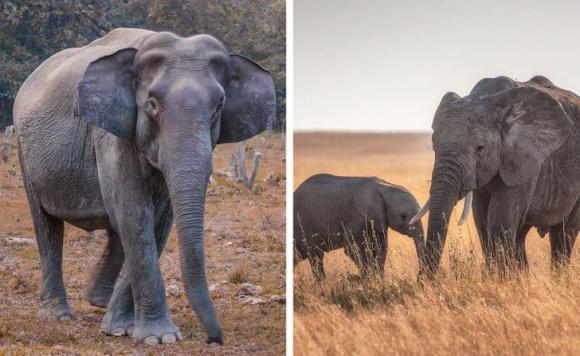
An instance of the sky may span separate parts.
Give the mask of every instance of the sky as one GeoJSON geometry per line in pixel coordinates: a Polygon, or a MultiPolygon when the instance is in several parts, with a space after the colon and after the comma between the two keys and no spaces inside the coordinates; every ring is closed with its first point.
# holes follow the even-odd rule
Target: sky
{"type": "Polygon", "coordinates": [[[537,74],[544,75],[556,85],[580,94],[580,1],[400,1],[378,0],[294,0],[294,127],[296,131],[318,130],[332,131],[397,132],[430,132],[433,115],[443,95],[450,90],[464,97],[480,78],[506,75],[517,80],[525,81],[537,74]]]}

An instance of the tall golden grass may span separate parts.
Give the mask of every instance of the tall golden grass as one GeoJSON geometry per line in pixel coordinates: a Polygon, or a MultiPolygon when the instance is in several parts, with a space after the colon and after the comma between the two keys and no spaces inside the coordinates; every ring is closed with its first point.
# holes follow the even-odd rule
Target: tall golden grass
{"type": "MultiPolygon", "coordinates": [[[[465,226],[457,227],[459,211],[451,217],[448,237],[440,272],[435,281],[423,283],[417,282],[418,262],[411,238],[389,231],[389,248],[384,279],[358,279],[355,265],[339,250],[325,255],[327,279],[321,283],[314,282],[307,261],[299,263],[295,270],[294,350],[297,355],[337,354],[548,354],[580,354],[580,243],[575,246],[570,268],[559,272],[550,271],[549,239],[541,239],[534,229],[529,233],[526,246],[531,270],[527,273],[502,279],[486,277],[477,234],[471,218],[465,226]]],[[[344,175],[375,176],[407,187],[422,204],[427,199],[433,159],[429,135],[395,134],[374,135],[360,134],[312,134],[295,134],[294,182],[296,187],[309,176],[322,172],[344,175]]],[[[423,220],[426,229],[426,216],[423,220]]]]}

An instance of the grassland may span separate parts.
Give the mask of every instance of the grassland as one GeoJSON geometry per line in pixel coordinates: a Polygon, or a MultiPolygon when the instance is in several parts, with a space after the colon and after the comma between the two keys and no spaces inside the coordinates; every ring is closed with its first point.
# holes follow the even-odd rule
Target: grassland
{"type": "MultiPolygon", "coordinates": [[[[91,306],[79,297],[86,284],[93,266],[104,247],[105,239],[66,225],[64,248],[64,277],[70,303],[77,320],[69,322],[42,321],[37,318],[39,302],[39,262],[30,215],[15,150],[9,163],[0,163],[0,336],[0,355],[43,354],[194,354],[209,353],[232,354],[282,354],[285,349],[285,304],[278,299],[274,302],[261,304],[245,303],[239,296],[245,282],[262,287],[257,298],[267,299],[272,296],[285,296],[285,282],[284,240],[285,232],[285,157],[284,136],[276,134],[263,134],[247,142],[246,151],[258,150],[262,153],[261,166],[256,180],[257,192],[252,192],[239,183],[216,174],[208,191],[206,210],[206,261],[209,283],[215,284],[212,295],[224,328],[226,343],[223,347],[204,344],[205,334],[188,304],[183,288],[179,266],[179,250],[174,230],[160,261],[173,320],[182,330],[185,340],[173,345],[149,347],[134,344],[129,337],[108,337],[100,334],[100,324],[105,310],[91,306]]],[[[214,171],[220,171],[229,166],[231,154],[237,145],[217,146],[214,156],[214,171]]]]}
{"type": "MultiPolygon", "coordinates": [[[[458,228],[456,222],[460,212],[457,207],[450,221],[449,234],[439,276],[434,282],[423,284],[417,283],[418,264],[412,242],[409,238],[390,232],[388,257],[383,280],[358,280],[351,277],[358,272],[340,249],[325,256],[327,280],[320,284],[314,283],[308,262],[301,262],[295,269],[294,281],[295,285],[294,350],[297,355],[345,354],[453,354],[504,355],[555,354],[580,355],[580,244],[576,244],[570,269],[557,275],[549,270],[549,241],[532,230],[527,237],[527,249],[530,266],[528,274],[502,281],[483,276],[483,262],[477,234],[471,216],[468,224],[458,228]]],[[[427,134],[364,134],[298,133],[294,139],[294,188],[310,176],[322,172],[344,175],[375,176],[407,187],[422,204],[427,199],[433,159],[430,138],[427,134]]]]}

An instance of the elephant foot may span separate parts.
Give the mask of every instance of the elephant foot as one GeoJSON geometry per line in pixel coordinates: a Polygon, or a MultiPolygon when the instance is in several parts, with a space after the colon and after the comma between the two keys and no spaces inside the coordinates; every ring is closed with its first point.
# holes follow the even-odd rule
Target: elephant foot
{"type": "Polygon", "coordinates": [[[175,343],[183,338],[180,329],[167,317],[158,319],[145,321],[135,326],[132,335],[133,339],[137,342],[142,342],[148,345],[166,344],[175,343]]]}
{"type": "Polygon", "coordinates": [[[208,337],[206,341],[209,344],[216,343],[220,345],[223,345],[224,343],[224,339],[223,334],[221,330],[219,330],[219,332],[215,335],[208,335],[208,337]]]}
{"type": "Polygon", "coordinates": [[[102,308],[106,308],[110,299],[112,294],[112,290],[107,290],[100,288],[95,287],[97,286],[90,286],[83,291],[82,296],[81,294],[82,299],[86,300],[90,305],[102,308]]]}
{"type": "Polygon", "coordinates": [[[75,319],[74,315],[67,304],[59,303],[58,304],[46,303],[40,310],[38,313],[38,317],[43,320],[54,319],[61,321],[70,321],[75,319]]]}
{"type": "Polygon", "coordinates": [[[127,311],[123,312],[119,311],[113,311],[109,310],[105,315],[101,324],[101,331],[105,334],[111,336],[123,336],[132,334],[135,322],[134,313],[131,311],[127,311]]]}

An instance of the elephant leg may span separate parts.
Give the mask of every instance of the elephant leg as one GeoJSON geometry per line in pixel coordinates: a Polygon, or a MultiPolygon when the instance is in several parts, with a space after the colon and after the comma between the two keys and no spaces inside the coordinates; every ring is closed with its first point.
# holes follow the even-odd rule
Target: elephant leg
{"type": "MultiPolygon", "coordinates": [[[[108,335],[116,336],[131,335],[135,322],[133,298],[131,287],[127,273],[123,273],[117,282],[106,314],[103,320],[101,327],[102,332],[108,335]]],[[[160,257],[165,246],[170,232],[173,219],[172,210],[168,199],[158,198],[155,202],[155,234],[158,257],[160,257]]]]}
{"type": "Polygon", "coordinates": [[[528,263],[526,251],[525,247],[525,243],[526,237],[532,226],[527,224],[524,224],[519,231],[516,238],[516,243],[515,256],[518,268],[522,270],[528,270],[528,263]]]}
{"type": "Polygon", "coordinates": [[[62,273],[62,256],[64,232],[64,225],[63,221],[48,215],[44,211],[36,202],[30,201],[33,223],[40,255],[41,269],[42,274],[40,295],[42,308],[39,314],[42,318],[48,317],[52,317],[58,320],[73,320],[74,316],[68,304],[62,273]]]}
{"type": "Polygon", "coordinates": [[[376,272],[377,275],[382,277],[384,274],[385,265],[387,254],[387,246],[386,244],[382,244],[378,246],[377,252],[375,256],[375,260],[374,265],[376,272]]]}
{"type": "Polygon", "coordinates": [[[474,191],[473,195],[472,208],[475,225],[477,230],[483,255],[486,263],[486,267],[490,268],[493,261],[491,240],[488,233],[487,224],[489,196],[486,192],[474,191]]]}
{"type": "Polygon", "coordinates": [[[99,260],[93,269],[92,275],[86,288],[82,295],[83,299],[87,300],[91,305],[104,308],[106,307],[110,299],[118,276],[123,266],[124,258],[124,253],[120,239],[113,230],[107,230],[107,243],[103,252],[99,260]]]}
{"type": "Polygon", "coordinates": [[[143,175],[136,149],[116,139],[106,142],[99,142],[97,149],[97,165],[102,197],[114,229],[120,238],[125,252],[125,261],[123,276],[116,285],[101,327],[105,332],[110,331],[115,334],[122,328],[115,328],[119,315],[126,324],[121,326],[128,332],[130,320],[130,306],[128,289],[130,285],[132,295],[134,315],[134,325],[130,335],[135,341],[149,344],[168,343],[175,342],[182,337],[179,328],[172,322],[166,301],[165,290],[159,263],[159,255],[155,233],[157,212],[155,205],[155,197],[141,179],[134,179],[143,175]],[[107,157],[119,157],[120,154],[124,155],[119,159],[103,159],[107,157]]]}
{"type": "Polygon", "coordinates": [[[568,227],[564,222],[550,228],[551,259],[551,266],[553,270],[568,266],[570,262],[571,255],[578,231],[578,228],[568,227]]]}
{"type": "Polygon", "coordinates": [[[522,228],[531,194],[526,192],[523,188],[513,189],[501,185],[494,193],[491,197],[488,212],[488,234],[491,240],[492,255],[495,263],[501,275],[505,274],[506,271],[516,265],[516,241],[518,234],[522,228]]]}
{"type": "Polygon", "coordinates": [[[141,238],[135,242],[133,236],[123,238],[123,232],[121,232],[121,238],[125,246],[126,256],[126,272],[116,286],[109,306],[109,310],[103,320],[102,327],[105,331],[112,330],[111,335],[130,333],[136,341],[148,343],[169,343],[174,342],[181,338],[180,330],[171,320],[165,297],[165,290],[161,276],[159,265],[159,251],[156,244],[147,243],[148,238],[141,238]],[[131,244],[137,244],[143,253],[133,253],[129,251],[131,244]]]}
{"type": "Polygon", "coordinates": [[[126,269],[123,269],[121,276],[117,281],[107,307],[107,311],[101,323],[101,330],[105,335],[118,336],[131,335],[134,327],[135,321],[134,306],[131,288],[131,284],[126,269]]]}
{"type": "Polygon", "coordinates": [[[551,266],[553,270],[556,270],[569,265],[571,256],[578,232],[580,231],[580,200],[573,209],[570,215],[561,223],[550,228],[551,260],[551,266]]]}
{"type": "Polygon", "coordinates": [[[366,276],[368,272],[368,268],[367,266],[368,264],[364,255],[358,247],[345,247],[345,253],[355,264],[356,265],[358,270],[361,277],[365,277],[366,276]]]}
{"type": "Polygon", "coordinates": [[[324,268],[324,262],[323,260],[324,256],[324,252],[317,249],[316,251],[311,251],[308,257],[314,277],[318,280],[322,280],[326,278],[324,268]]]}
{"type": "Polygon", "coordinates": [[[374,229],[372,242],[373,243],[369,252],[370,254],[367,259],[370,265],[366,267],[368,270],[381,277],[384,276],[384,270],[387,252],[387,236],[377,229],[374,229]]]}
{"type": "Polygon", "coordinates": [[[369,271],[369,263],[368,259],[369,255],[368,251],[371,244],[368,235],[364,232],[365,226],[359,226],[361,227],[354,228],[345,234],[345,253],[355,264],[359,270],[359,274],[363,277],[367,275],[369,271]],[[354,234],[353,231],[358,232],[358,236],[354,234]]]}

